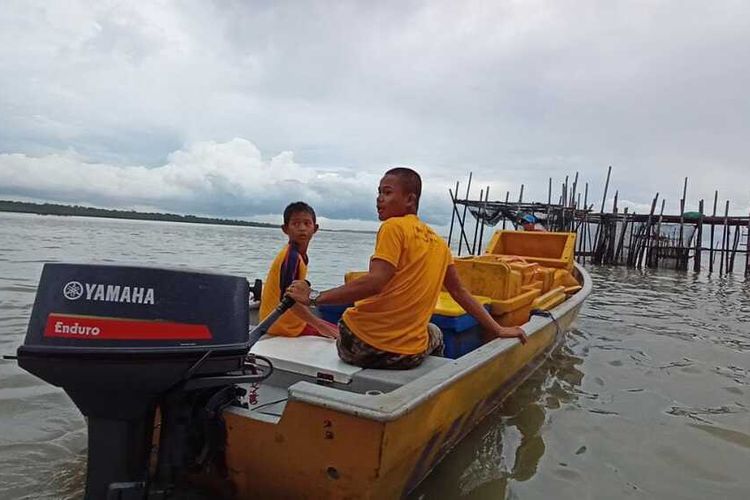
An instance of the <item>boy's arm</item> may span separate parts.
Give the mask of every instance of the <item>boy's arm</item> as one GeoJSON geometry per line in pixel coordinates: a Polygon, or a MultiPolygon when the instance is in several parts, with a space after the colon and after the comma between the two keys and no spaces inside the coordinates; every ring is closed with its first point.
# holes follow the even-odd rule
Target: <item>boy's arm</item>
{"type": "Polygon", "coordinates": [[[463,285],[455,266],[451,264],[448,267],[443,284],[453,299],[472,316],[479,321],[482,327],[501,338],[518,338],[524,345],[527,341],[525,333],[520,327],[504,327],[498,324],[487,311],[471,294],[463,285]]]}
{"type": "Polygon", "coordinates": [[[290,311],[300,319],[316,329],[321,334],[328,337],[335,338],[338,336],[338,329],[333,325],[316,316],[308,307],[296,302],[290,311]]]}
{"type": "MultiPolygon", "coordinates": [[[[387,261],[376,258],[371,259],[368,273],[355,280],[341,286],[321,292],[316,304],[349,304],[380,293],[396,272],[396,268],[387,261]]],[[[293,282],[286,294],[302,305],[309,305],[310,286],[307,282],[299,280],[293,282]]]]}

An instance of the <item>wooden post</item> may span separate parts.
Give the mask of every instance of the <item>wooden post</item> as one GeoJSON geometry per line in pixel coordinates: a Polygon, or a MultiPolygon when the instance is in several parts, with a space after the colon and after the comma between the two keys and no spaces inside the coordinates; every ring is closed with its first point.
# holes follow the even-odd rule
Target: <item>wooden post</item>
{"type": "Polygon", "coordinates": [[[482,246],[485,223],[484,217],[486,216],[487,212],[487,206],[489,199],[489,194],[490,186],[488,185],[485,192],[485,198],[483,208],[483,212],[482,212],[484,216],[482,219],[480,232],[479,243],[478,254],[481,254],[481,250],[482,246]]]}
{"type": "Polygon", "coordinates": [[[736,255],[738,249],[740,237],[740,228],[739,224],[734,225],[734,233],[732,249],[731,254],[731,258],[728,265],[728,272],[734,272],[734,267],[736,255]]]}
{"type": "Polygon", "coordinates": [[[628,207],[625,207],[623,213],[624,217],[623,218],[621,231],[614,258],[614,263],[619,265],[621,257],[624,243],[625,235],[628,225],[628,207]]]}
{"type": "Polygon", "coordinates": [[[658,267],[659,256],[660,252],[661,244],[661,225],[663,220],[663,216],[665,205],[665,199],[662,199],[661,207],[656,230],[656,250],[650,256],[647,260],[647,265],[650,267],[658,267]]]}
{"type": "Polygon", "coordinates": [[[653,200],[645,228],[646,230],[646,237],[645,248],[641,252],[638,259],[637,265],[638,269],[642,267],[643,253],[645,250],[645,256],[647,265],[650,260],[652,241],[651,243],[652,237],[651,225],[659,195],[659,193],[657,193],[653,200]]]}
{"type": "Polygon", "coordinates": [[[720,275],[724,274],[723,273],[726,259],[726,250],[728,246],[728,218],[729,204],[729,200],[726,200],[725,212],[724,223],[722,233],[722,245],[720,265],[720,275]]]}
{"type": "Polygon", "coordinates": [[[552,177],[550,177],[548,184],[548,195],[547,212],[546,217],[547,221],[547,230],[552,231],[551,208],[552,185],[552,177]]]}
{"type": "Polygon", "coordinates": [[[608,189],[612,167],[610,166],[609,166],[604,190],[600,213],[604,213],[604,207],[608,190],[608,189]]]}
{"type": "MultiPolygon", "coordinates": [[[[452,235],[456,211],[454,210],[452,213],[449,232],[448,241],[448,245],[450,249],[451,243],[452,235]]],[[[459,186],[459,182],[457,180],[456,185],[455,191],[457,194],[459,186]]],[[[451,197],[451,201],[454,205],[455,207],[455,201],[452,195],[451,197]]]]}
{"type": "MultiPolygon", "coordinates": [[[[505,201],[506,207],[507,209],[507,205],[509,201],[509,191],[506,191],[505,201]]],[[[503,222],[502,229],[505,230],[506,228],[506,218],[503,214],[503,222]]]]}
{"type": "Polygon", "coordinates": [[[638,238],[640,233],[643,226],[639,226],[637,231],[634,231],[635,220],[636,212],[633,212],[633,219],[631,225],[629,240],[628,253],[626,261],[627,267],[635,267],[635,261],[637,257],[638,253],[638,238]]]}
{"type": "Polygon", "coordinates": [[[577,185],[579,176],[579,172],[576,172],[575,177],[573,183],[571,195],[571,207],[574,203],[577,189],[577,185]]]}
{"type": "Polygon", "coordinates": [[[717,213],[718,191],[716,189],[714,198],[712,218],[710,233],[710,239],[709,262],[709,273],[713,273],[714,259],[714,246],[715,224],[715,220],[717,213]]]}
{"type": "Polygon", "coordinates": [[[746,264],[745,275],[750,277],[750,214],[749,212],[747,228],[746,252],[746,264]]]}
{"type": "Polygon", "coordinates": [[[676,269],[687,269],[687,263],[688,249],[684,244],[684,212],[686,200],[686,196],[688,177],[685,177],[682,197],[680,201],[680,213],[679,242],[678,248],[676,252],[676,269]],[[683,255],[683,246],[684,250],[684,258],[683,255]]]}
{"type": "Polygon", "coordinates": [[[519,198],[519,204],[523,202],[524,186],[524,184],[521,184],[519,198]]]}
{"type": "Polygon", "coordinates": [[[458,213],[458,208],[456,202],[457,198],[449,187],[449,193],[453,202],[453,208],[460,227],[459,244],[460,245],[462,241],[466,241],[467,250],[469,246],[467,235],[466,237],[464,226],[464,222],[461,219],[460,215],[458,213]]]}
{"type": "MultiPolygon", "coordinates": [[[[584,211],[582,224],[584,225],[584,235],[582,248],[584,253],[586,252],[586,237],[590,230],[588,219],[587,203],[588,193],[588,181],[585,184],[584,198],[583,207],[584,211]]],[[[585,255],[584,257],[584,263],[585,261],[585,255]]]]}
{"type": "Polygon", "coordinates": [[[606,258],[607,262],[611,264],[614,258],[615,252],[616,251],[617,237],[618,206],[617,205],[618,201],[619,191],[616,191],[613,204],[613,208],[612,215],[613,215],[612,222],[609,229],[610,231],[610,236],[608,244],[606,258]]]}
{"type": "Polygon", "coordinates": [[[484,189],[480,189],[480,195],[479,199],[480,203],[477,207],[477,214],[475,228],[471,250],[471,255],[476,255],[475,253],[479,229],[479,225],[481,217],[481,202],[484,197],[484,189]]]}
{"type": "Polygon", "coordinates": [[[704,200],[701,199],[699,202],[699,219],[695,237],[696,239],[695,245],[694,264],[693,268],[694,272],[700,272],[701,268],[702,254],[703,234],[704,204],[704,200]]]}
{"type": "MultiPolygon", "coordinates": [[[[470,172],[467,187],[466,195],[465,199],[468,201],[470,190],[472,178],[472,172],[470,172]]],[[[462,230],[463,233],[463,228],[466,220],[466,216],[468,205],[464,203],[464,207],[463,216],[461,220],[462,230]]],[[[462,240],[459,240],[458,255],[459,256],[461,255],[462,247],[462,240]]],[[[466,239],[467,249],[468,252],[468,239],[466,239]]],[[[457,192],[456,195],[457,197],[457,192]]]]}

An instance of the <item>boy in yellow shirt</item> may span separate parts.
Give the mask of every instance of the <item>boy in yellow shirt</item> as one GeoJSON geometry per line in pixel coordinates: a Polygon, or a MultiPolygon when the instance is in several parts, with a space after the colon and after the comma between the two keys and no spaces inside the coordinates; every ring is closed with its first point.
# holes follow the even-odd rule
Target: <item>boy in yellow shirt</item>
{"type": "Polygon", "coordinates": [[[443,285],[454,299],[487,330],[502,338],[517,338],[523,343],[527,342],[524,332],[520,327],[504,327],[495,322],[485,308],[478,303],[463,285],[453,263],[451,252],[444,240],[418,218],[417,213],[421,191],[421,179],[415,171],[407,168],[395,168],[388,171],[380,181],[376,203],[379,219],[383,222],[379,230],[368,273],[361,277],[342,286],[321,292],[313,291],[305,281],[295,281],[287,290],[287,294],[299,304],[345,304],[354,302],[355,306],[346,310],[339,325],[340,338],[336,341],[339,357],[347,363],[368,368],[405,369],[417,366],[430,354],[442,355],[443,345],[442,334],[436,326],[429,323],[440,290],[443,285]]]}
{"type": "MultiPolygon", "coordinates": [[[[271,313],[283,297],[283,292],[295,280],[302,280],[306,279],[308,262],[307,251],[312,238],[319,228],[314,210],[305,202],[296,202],[288,205],[284,212],[282,230],[289,238],[288,244],[277,254],[270,268],[263,287],[259,314],[261,321],[271,313]]],[[[274,335],[293,337],[304,335],[317,335],[335,338],[338,336],[338,328],[333,324],[329,323],[314,315],[309,308],[301,304],[296,304],[286,312],[269,328],[268,333],[274,335]]]]}

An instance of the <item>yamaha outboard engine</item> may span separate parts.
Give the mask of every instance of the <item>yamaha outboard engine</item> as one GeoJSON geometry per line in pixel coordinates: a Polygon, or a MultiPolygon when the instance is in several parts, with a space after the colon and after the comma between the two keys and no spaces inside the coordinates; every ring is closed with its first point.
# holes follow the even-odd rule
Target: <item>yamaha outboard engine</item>
{"type": "Polygon", "coordinates": [[[94,265],[46,264],[43,270],[25,342],[18,350],[19,366],[50,383],[64,389],[88,420],[88,454],[86,499],[115,499],[146,498],[149,490],[167,493],[188,466],[210,454],[199,431],[210,434],[205,418],[220,416],[222,408],[238,401],[243,392],[235,383],[261,380],[270,373],[248,364],[249,285],[245,278],[200,272],[133,267],[94,265]],[[157,406],[160,413],[159,452],[154,475],[151,452],[157,406]]]}

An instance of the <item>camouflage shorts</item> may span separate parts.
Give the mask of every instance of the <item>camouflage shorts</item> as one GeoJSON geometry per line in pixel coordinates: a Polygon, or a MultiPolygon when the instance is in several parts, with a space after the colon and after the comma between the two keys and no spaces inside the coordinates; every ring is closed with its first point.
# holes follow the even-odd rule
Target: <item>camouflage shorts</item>
{"type": "Polygon", "coordinates": [[[429,337],[427,349],[422,353],[409,355],[387,352],[376,348],[356,337],[342,320],[338,323],[340,335],[336,343],[339,356],[346,363],[365,368],[394,369],[409,369],[420,365],[428,355],[443,356],[444,346],[442,332],[435,324],[428,324],[428,331],[429,337]]]}

